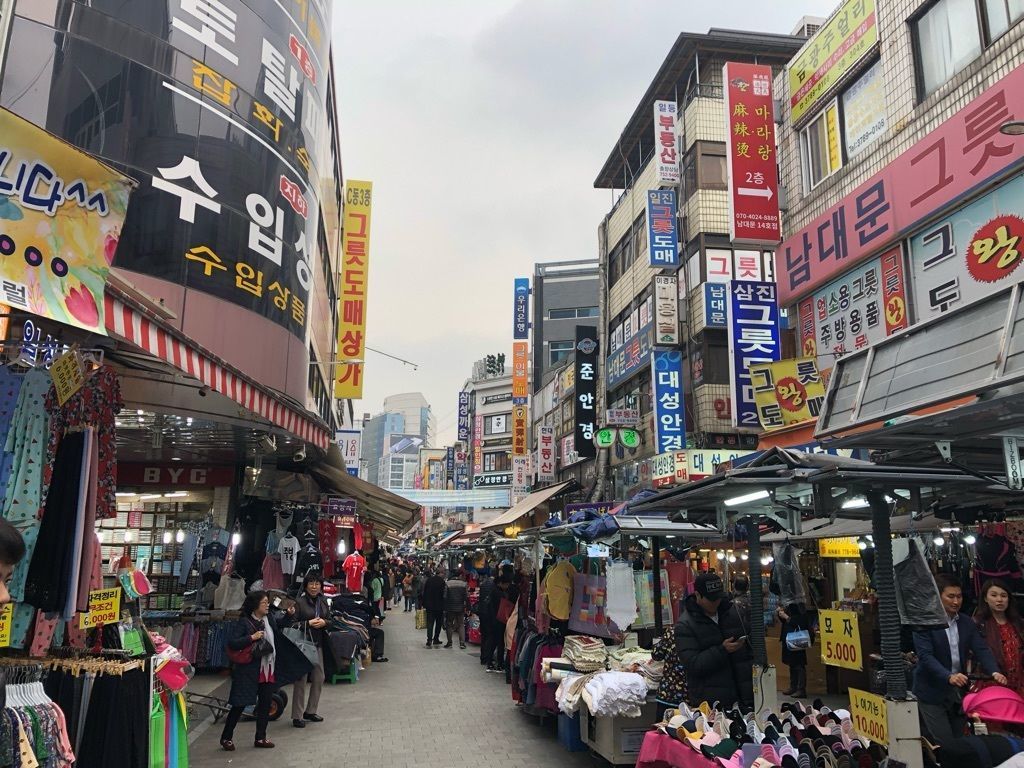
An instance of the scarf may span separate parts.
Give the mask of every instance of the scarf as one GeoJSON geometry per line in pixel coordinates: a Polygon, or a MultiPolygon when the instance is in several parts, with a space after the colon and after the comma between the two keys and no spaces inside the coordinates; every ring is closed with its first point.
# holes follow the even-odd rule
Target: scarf
{"type": "Polygon", "coordinates": [[[269,680],[273,680],[276,656],[276,644],[272,624],[269,620],[269,616],[264,616],[262,620],[264,639],[272,646],[272,652],[262,657],[260,661],[260,677],[269,680]]]}

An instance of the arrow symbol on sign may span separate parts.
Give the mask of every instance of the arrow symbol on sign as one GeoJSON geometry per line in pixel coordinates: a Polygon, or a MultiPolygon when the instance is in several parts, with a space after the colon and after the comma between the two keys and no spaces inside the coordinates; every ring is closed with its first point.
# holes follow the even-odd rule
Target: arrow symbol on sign
{"type": "Polygon", "coordinates": [[[763,197],[770,200],[773,195],[771,188],[763,188],[763,189],[739,187],[736,192],[740,195],[763,197]]]}

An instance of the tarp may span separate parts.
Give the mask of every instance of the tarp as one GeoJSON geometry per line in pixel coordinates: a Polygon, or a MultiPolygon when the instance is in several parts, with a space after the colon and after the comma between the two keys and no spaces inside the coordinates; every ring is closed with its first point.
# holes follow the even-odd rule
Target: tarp
{"type": "Polygon", "coordinates": [[[506,511],[490,522],[483,525],[483,530],[500,530],[514,523],[531,512],[537,507],[555,496],[568,490],[570,486],[575,484],[574,480],[555,484],[530,494],[506,511]]]}

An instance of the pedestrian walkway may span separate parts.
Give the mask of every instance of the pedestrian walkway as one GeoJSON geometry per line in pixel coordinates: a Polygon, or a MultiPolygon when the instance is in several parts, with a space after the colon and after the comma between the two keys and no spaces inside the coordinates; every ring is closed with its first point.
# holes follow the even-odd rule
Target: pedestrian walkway
{"type": "Polygon", "coordinates": [[[220,724],[197,728],[191,754],[194,767],[243,765],[247,768],[316,768],[343,764],[349,768],[451,768],[456,765],[481,761],[509,768],[595,768],[600,761],[586,753],[569,753],[557,742],[552,729],[517,710],[502,675],[486,673],[479,663],[477,647],[425,649],[425,633],[414,629],[413,612],[389,611],[385,622],[387,663],[373,663],[357,684],[326,685],[319,708],[325,722],[298,729],[291,726],[290,711],[269,726],[268,737],[278,746],[271,751],[252,748],[255,724],[243,721],[235,731],[236,752],[228,753],[219,749],[220,724]]]}

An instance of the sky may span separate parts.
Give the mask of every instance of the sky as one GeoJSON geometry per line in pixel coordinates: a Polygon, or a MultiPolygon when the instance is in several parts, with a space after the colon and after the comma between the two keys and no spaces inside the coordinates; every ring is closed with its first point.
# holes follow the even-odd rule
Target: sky
{"type": "Polygon", "coordinates": [[[457,393],[471,373],[473,362],[493,352],[511,356],[513,278],[532,275],[534,263],[597,258],[597,227],[614,202],[611,191],[594,189],[592,183],[680,31],[705,32],[711,27],[790,33],[803,15],[828,16],[839,0],[729,0],[721,4],[676,0],[334,0],[333,38],[343,173],[347,179],[369,179],[374,183],[366,345],[416,364],[417,369],[368,350],[364,376],[364,398],[355,404],[356,415],[380,412],[386,395],[422,391],[438,420],[438,446],[455,440],[457,393]]]}

